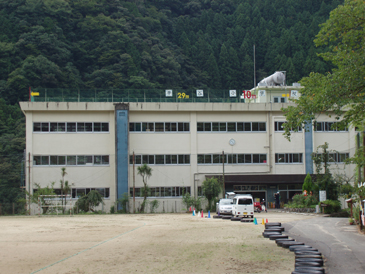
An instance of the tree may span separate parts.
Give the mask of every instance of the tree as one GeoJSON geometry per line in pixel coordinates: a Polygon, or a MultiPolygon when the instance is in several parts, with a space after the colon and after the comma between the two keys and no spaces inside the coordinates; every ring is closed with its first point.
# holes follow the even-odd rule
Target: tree
{"type": "Polygon", "coordinates": [[[316,152],[312,154],[312,158],[316,168],[316,175],[317,173],[316,183],[317,187],[315,187],[316,193],[318,189],[319,190],[326,190],[327,199],[334,200],[338,200],[338,188],[336,183],[335,183],[329,168],[330,156],[330,152],[328,149],[328,143],[326,142],[322,145],[318,146],[316,152]],[[324,171],[322,174],[322,169],[324,171]]]}
{"type": "Polygon", "coordinates": [[[211,202],[215,197],[216,199],[221,192],[222,188],[222,184],[217,178],[211,177],[213,178],[206,179],[202,184],[202,190],[205,197],[208,201],[208,209],[211,209],[211,202]]]}
{"type": "Polygon", "coordinates": [[[141,187],[141,192],[144,198],[143,202],[142,203],[140,211],[143,213],[146,205],[146,200],[149,192],[149,188],[147,184],[147,180],[151,177],[152,173],[152,168],[150,168],[147,164],[143,164],[143,165],[138,167],[137,169],[138,173],[142,178],[143,183],[144,185],[142,189],[141,187]]]}
{"type": "Polygon", "coordinates": [[[314,123],[316,119],[316,114],[322,113],[330,116],[332,111],[337,119],[341,121],[342,128],[351,124],[355,126],[364,122],[365,116],[364,98],[365,86],[364,82],[365,76],[365,56],[364,52],[365,40],[365,6],[362,0],[345,0],[344,4],[339,6],[330,13],[330,18],[323,24],[314,41],[317,47],[323,46],[328,48],[329,50],[319,54],[324,60],[331,63],[334,67],[331,72],[324,74],[311,72],[309,76],[302,79],[300,82],[304,87],[301,91],[301,97],[295,101],[297,105],[283,109],[284,113],[288,122],[284,127],[286,136],[290,139],[290,129],[295,128],[299,125],[314,123]]]}
{"type": "Polygon", "coordinates": [[[37,187],[36,191],[33,192],[33,195],[29,193],[26,191],[27,196],[31,197],[30,198],[31,203],[38,204],[40,200],[40,202],[42,206],[42,214],[48,213],[47,212],[48,210],[50,205],[52,205],[52,200],[48,199],[47,198],[48,195],[56,195],[54,189],[54,181],[53,183],[52,181],[51,186],[47,186],[43,188],[39,185],[40,184],[35,183],[36,189],[37,187]]]}
{"type": "Polygon", "coordinates": [[[103,200],[101,195],[98,191],[94,190],[92,190],[86,195],[84,195],[78,199],[75,205],[78,209],[83,211],[86,212],[90,211],[95,212],[95,207],[103,203],[103,200]]]}
{"type": "MultiPolygon", "coordinates": [[[[71,189],[69,185],[69,182],[64,180],[64,178],[66,175],[67,174],[66,169],[64,166],[62,169],[61,167],[61,172],[62,180],[60,180],[61,191],[62,207],[67,204],[66,194],[67,196],[70,193],[71,189]]],[[[63,213],[65,213],[65,209],[63,207],[63,213]]]]}
{"type": "Polygon", "coordinates": [[[308,173],[304,181],[302,188],[303,192],[306,191],[308,192],[306,193],[310,193],[312,190],[312,179],[309,173],[308,173]]]}

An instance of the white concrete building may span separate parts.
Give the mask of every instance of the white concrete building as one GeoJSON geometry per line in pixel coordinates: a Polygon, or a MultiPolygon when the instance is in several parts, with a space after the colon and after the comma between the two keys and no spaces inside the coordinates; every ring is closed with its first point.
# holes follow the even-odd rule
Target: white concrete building
{"type": "MultiPolygon", "coordinates": [[[[273,194],[280,190],[282,202],[286,202],[296,193],[300,193],[306,173],[314,174],[311,154],[318,146],[328,142],[329,148],[336,151],[332,156],[333,161],[331,165],[334,172],[345,173],[350,177],[354,172],[354,166],[345,166],[342,161],[355,153],[355,131],[351,128],[345,131],[332,131],[331,124],[335,120],[324,116],[318,118],[317,128],[292,134],[291,142],[285,139],[281,126],[285,121],[281,108],[289,106],[288,98],[299,96],[300,87],[286,86],[284,87],[258,87],[250,91],[250,98],[243,99],[238,92],[228,91],[225,99],[213,100],[212,94],[198,97],[198,91],[179,99],[178,92],[166,91],[166,95],[174,94],[175,98],[160,96],[157,102],[151,102],[145,94],[141,97],[143,102],[83,102],[79,95],[77,102],[55,102],[47,93],[37,102],[21,102],[20,105],[26,117],[26,153],[28,162],[26,172],[26,189],[32,192],[36,182],[44,187],[56,180],[55,189],[59,188],[62,167],[66,167],[67,174],[66,178],[72,186],[72,198],[77,199],[82,193],[87,194],[92,188],[98,190],[104,197],[103,211],[109,212],[111,206],[126,193],[133,194],[133,178],[135,178],[136,201],[135,205],[138,209],[143,199],[140,195],[140,189],[143,185],[141,176],[137,175],[137,167],[146,162],[152,169],[152,175],[148,181],[151,192],[149,199],[161,201],[158,211],[177,212],[186,210],[180,201],[183,189],[196,197],[201,195],[201,185],[205,179],[212,176],[222,177],[224,171],[225,191],[234,191],[240,193],[252,193],[254,197],[274,202],[273,194]],[[135,155],[135,173],[133,169],[132,159],[133,151],[135,155]]],[[[128,209],[132,210],[132,198],[128,209]]]]}

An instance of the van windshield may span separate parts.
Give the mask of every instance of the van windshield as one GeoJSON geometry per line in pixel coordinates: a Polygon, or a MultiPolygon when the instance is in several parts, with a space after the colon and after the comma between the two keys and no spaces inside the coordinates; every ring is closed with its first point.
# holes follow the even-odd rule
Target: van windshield
{"type": "Polygon", "coordinates": [[[248,198],[241,198],[238,200],[238,204],[243,205],[248,205],[252,204],[252,199],[248,198]]]}
{"type": "Polygon", "coordinates": [[[232,204],[232,200],[230,199],[221,199],[219,203],[221,204],[219,205],[228,205],[232,204]]]}

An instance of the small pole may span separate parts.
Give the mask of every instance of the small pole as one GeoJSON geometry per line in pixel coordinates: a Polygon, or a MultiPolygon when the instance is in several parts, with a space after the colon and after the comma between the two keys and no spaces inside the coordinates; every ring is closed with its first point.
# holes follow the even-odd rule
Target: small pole
{"type": "Polygon", "coordinates": [[[222,157],[223,171],[223,197],[225,197],[225,178],[224,163],[225,161],[224,160],[225,154],[224,156],[224,151],[222,151],[222,157]]]}
{"type": "Polygon", "coordinates": [[[30,162],[31,164],[30,159],[30,151],[28,154],[28,162],[29,160],[28,167],[28,172],[29,170],[28,175],[28,193],[29,191],[28,196],[29,212],[29,216],[30,214],[31,207],[30,203],[30,162]]]}
{"type": "Polygon", "coordinates": [[[133,160],[133,213],[135,213],[135,154],[133,150],[133,158],[132,156],[133,160]]]}

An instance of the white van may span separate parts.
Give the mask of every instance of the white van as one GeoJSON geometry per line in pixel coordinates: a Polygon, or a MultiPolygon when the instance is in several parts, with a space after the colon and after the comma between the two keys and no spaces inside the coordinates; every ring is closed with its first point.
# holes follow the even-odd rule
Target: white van
{"type": "Polygon", "coordinates": [[[233,199],[232,211],[232,215],[235,217],[249,217],[253,218],[254,216],[254,205],[252,195],[248,194],[245,194],[241,195],[236,195],[233,199]]]}

